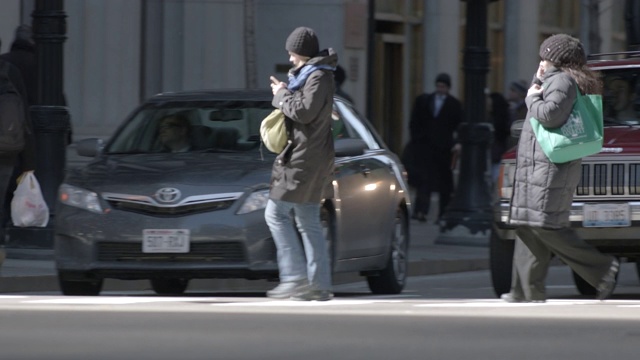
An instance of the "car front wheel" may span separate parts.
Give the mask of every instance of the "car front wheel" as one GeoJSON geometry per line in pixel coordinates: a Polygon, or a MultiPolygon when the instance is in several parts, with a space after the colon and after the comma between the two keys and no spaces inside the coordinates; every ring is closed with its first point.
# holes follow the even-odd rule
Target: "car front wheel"
{"type": "Polygon", "coordinates": [[[103,284],[103,280],[101,279],[82,280],[78,279],[69,280],[69,275],[60,271],[58,275],[60,290],[64,295],[77,296],[94,296],[98,295],[102,289],[103,284]]]}
{"type": "Polygon", "coordinates": [[[162,295],[180,295],[184,293],[188,287],[189,281],[188,279],[152,279],[150,280],[152,288],[157,294],[162,295]]]}
{"type": "Polygon", "coordinates": [[[490,266],[492,282],[495,294],[499,297],[503,294],[509,292],[511,287],[514,246],[514,241],[501,239],[492,229],[490,237],[490,266]]]}
{"type": "Polygon", "coordinates": [[[401,292],[405,286],[408,273],[408,249],[409,233],[406,215],[402,209],[398,209],[395,220],[394,228],[391,241],[389,258],[386,267],[376,274],[367,276],[367,280],[370,290],[375,294],[397,294],[401,292]]]}

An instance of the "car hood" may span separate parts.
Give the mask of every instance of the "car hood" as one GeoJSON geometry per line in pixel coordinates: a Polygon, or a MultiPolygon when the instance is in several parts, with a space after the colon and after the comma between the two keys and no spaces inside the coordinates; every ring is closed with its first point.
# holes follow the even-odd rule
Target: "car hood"
{"type": "Polygon", "coordinates": [[[136,188],[160,187],[169,186],[191,186],[195,187],[206,186],[210,191],[212,187],[225,187],[220,191],[230,191],[230,187],[237,190],[252,187],[268,186],[273,160],[272,156],[264,154],[264,159],[258,151],[250,153],[193,153],[169,154],[103,155],[88,165],[70,171],[65,179],[66,183],[99,192],[103,191],[133,193],[139,192],[136,188]]]}
{"type": "MultiPolygon", "coordinates": [[[[616,154],[631,155],[640,155],[640,127],[636,126],[610,126],[604,128],[604,138],[602,150],[597,154],[590,156],[591,157],[596,157],[614,153],[616,154]]],[[[516,146],[508,151],[503,155],[503,159],[515,159],[516,146]]]]}
{"type": "Polygon", "coordinates": [[[609,127],[605,128],[605,136],[603,145],[603,149],[610,148],[620,148],[617,152],[638,153],[640,152],[640,127],[634,126],[616,126],[614,127],[609,127]]]}

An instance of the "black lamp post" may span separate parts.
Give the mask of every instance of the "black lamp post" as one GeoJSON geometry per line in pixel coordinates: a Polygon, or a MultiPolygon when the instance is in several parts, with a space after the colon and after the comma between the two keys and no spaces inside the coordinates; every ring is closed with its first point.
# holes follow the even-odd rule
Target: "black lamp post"
{"type": "Polygon", "coordinates": [[[490,166],[489,147],[493,138],[493,126],[485,121],[486,110],[485,101],[486,76],[489,70],[489,52],[486,45],[488,3],[494,0],[462,0],[467,2],[464,59],[465,83],[465,122],[460,125],[458,133],[462,148],[459,179],[456,191],[442,218],[441,233],[435,243],[441,243],[467,245],[488,245],[485,233],[490,229],[492,217],[491,194],[489,182],[490,174],[490,166]]]}
{"type": "Polygon", "coordinates": [[[50,221],[46,227],[8,228],[7,256],[16,258],[23,257],[51,257],[53,247],[53,219],[55,215],[55,203],[58,187],[63,180],[66,157],[66,148],[70,125],[69,113],[66,107],[63,92],[63,44],[66,39],[66,19],[63,0],[37,0],[35,9],[32,14],[33,20],[33,30],[37,56],[38,91],[35,105],[31,106],[30,111],[36,143],[36,174],[45,200],[50,210],[50,221]]]}

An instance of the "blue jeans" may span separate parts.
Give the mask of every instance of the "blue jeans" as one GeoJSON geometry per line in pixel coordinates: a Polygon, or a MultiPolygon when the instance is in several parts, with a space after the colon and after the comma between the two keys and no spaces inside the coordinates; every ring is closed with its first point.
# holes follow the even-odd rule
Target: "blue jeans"
{"type": "Polygon", "coordinates": [[[295,203],[269,199],[265,211],[265,220],[269,227],[277,249],[278,264],[281,282],[299,281],[307,278],[309,282],[316,290],[331,290],[331,273],[327,242],[323,234],[320,217],[320,203],[295,203]],[[296,224],[302,239],[301,243],[295,228],[296,224]]]}

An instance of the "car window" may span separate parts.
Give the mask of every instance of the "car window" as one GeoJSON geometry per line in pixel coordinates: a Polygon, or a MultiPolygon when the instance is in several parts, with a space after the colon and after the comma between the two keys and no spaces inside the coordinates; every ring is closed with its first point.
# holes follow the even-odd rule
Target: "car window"
{"type": "Polygon", "coordinates": [[[603,71],[603,81],[604,85],[603,94],[603,108],[605,123],[614,124],[636,125],[640,123],[640,83],[638,79],[637,69],[627,69],[609,70],[603,71]]]}
{"type": "Polygon", "coordinates": [[[261,121],[273,110],[269,107],[257,106],[249,106],[217,107],[210,104],[199,107],[190,107],[170,106],[164,104],[160,107],[150,107],[141,109],[122,126],[107,146],[106,153],[143,153],[213,151],[234,152],[250,151],[258,148],[260,143],[259,130],[261,121]]]}
{"type": "Polygon", "coordinates": [[[334,101],[334,110],[332,114],[333,123],[332,130],[333,128],[334,139],[348,138],[357,139],[362,139],[370,149],[379,149],[381,148],[379,140],[377,139],[375,135],[367,126],[364,119],[360,117],[354,109],[350,106],[341,101],[334,101]]]}

